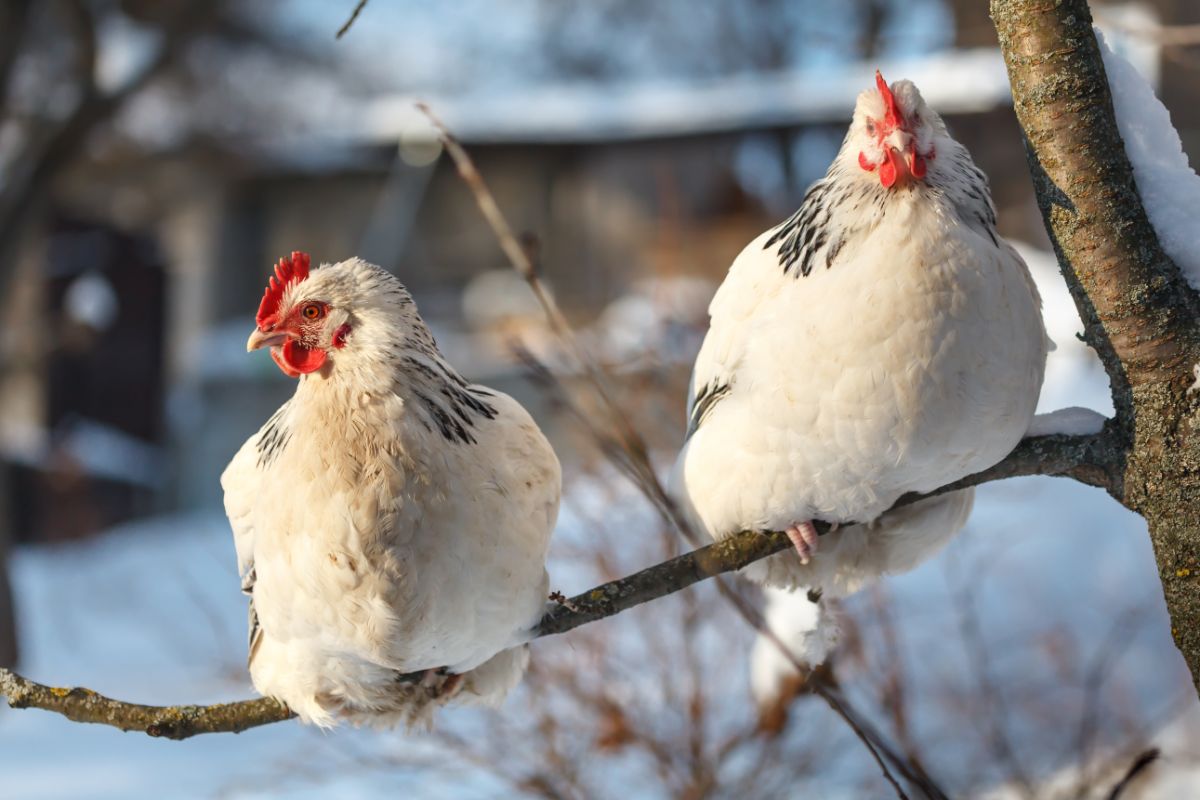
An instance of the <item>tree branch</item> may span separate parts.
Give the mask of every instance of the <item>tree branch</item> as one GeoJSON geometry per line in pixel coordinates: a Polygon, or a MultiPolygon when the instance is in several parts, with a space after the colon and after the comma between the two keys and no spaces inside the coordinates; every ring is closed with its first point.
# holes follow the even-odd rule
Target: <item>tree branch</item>
{"type": "MultiPolygon", "coordinates": [[[[75,722],[95,723],[172,739],[185,739],[199,734],[236,732],[292,718],[291,712],[280,702],[268,698],[213,705],[153,706],[116,701],[85,688],[56,688],[37,683],[7,670],[0,670],[0,692],[13,708],[37,708],[58,713],[75,722]]],[[[792,546],[784,533],[744,532],[584,592],[548,611],[532,632],[531,640],[563,633],[668,595],[714,576],[731,572],[792,546]]],[[[1120,453],[1108,432],[1090,436],[1052,435],[1026,438],[1011,454],[995,466],[927,494],[906,494],[892,508],[899,508],[930,497],[1010,477],[1044,475],[1072,477],[1090,485],[1110,488],[1115,458],[1120,453]]],[[[398,676],[403,681],[419,680],[424,672],[398,676]]],[[[831,526],[817,521],[818,530],[824,535],[831,526]]]]}
{"type": "Polygon", "coordinates": [[[31,681],[5,669],[0,669],[0,690],[12,708],[38,708],[58,713],[75,722],[104,724],[126,731],[144,732],[151,736],[180,740],[200,734],[226,732],[237,733],[250,728],[291,718],[292,714],[282,703],[270,698],[204,706],[150,706],[114,700],[88,689],[51,687],[31,681]]]}
{"type": "Polygon", "coordinates": [[[364,8],[367,4],[368,0],[359,0],[352,12],[350,16],[337,32],[335,38],[340,40],[351,28],[364,8]]]}
{"type": "MultiPolygon", "coordinates": [[[[535,630],[535,638],[562,633],[678,591],[713,576],[738,570],[767,556],[787,550],[792,545],[785,533],[744,531],[721,541],[697,549],[624,578],[612,581],[571,598],[545,615],[535,630]]],[[[1008,457],[992,467],[926,494],[909,493],[892,505],[894,510],[931,497],[1010,477],[1037,475],[1069,476],[1088,484],[1106,488],[1112,453],[1104,433],[1093,436],[1048,436],[1024,439],[1008,457]]],[[[814,521],[819,533],[823,535],[831,530],[828,522],[814,521]]]]}
{"type": "Polygon", "coordinates": [[[1126,451],[1113,496],[1147,520],[1174,637],[1200,691],[1200,686],[1200,546],[1200,425],[1196,424],[1197,403],[1187,395],[1200,354],[1200,299],[1162,247],[1143,205],[1116,121],[1110,88],[1086,0],[991,0],[991,10],[1009,75],[1015,110],[1022,128],[1039,208],[1063,273],[1085,325],[1085,339],[1098,353],[1111,380],[1116,418],[1112,432],[1124,439],[1126,451]]]}

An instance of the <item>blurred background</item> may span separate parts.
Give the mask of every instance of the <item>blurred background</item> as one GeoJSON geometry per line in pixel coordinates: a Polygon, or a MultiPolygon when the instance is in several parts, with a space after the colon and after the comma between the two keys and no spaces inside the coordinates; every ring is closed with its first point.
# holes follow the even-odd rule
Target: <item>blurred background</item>
{"type": "MultiPolygon", "coordinates": [[[[1043,234],[986,0],[460,0],[454,3],[371,0],[343,38],[334,38],[357,4],[349,0],[0,0],[0,661],[40,681],[84,685],[122,699],[159,704],[244,698],[244,613],[217,477],[234,451],[295,388],[264,355],[243,352],[271,262],[295,249],[327,262],[358,255],[393,270],[410,288],[448,357],[468,377],[510,392],[530,408],[560,449],[568,485],[551,568],[553,586],[570,594],[671,555],[679,544],[513,353],[514,342],[553,362],[555,347],[529,290],[514,274],[415,102],[426,101],[464,143],[593,356],[608,367],[634,422],[667,465],[682,438],[686,375],[706,326],[705,306],[735,254],[757,234],[788,216],[837,151],[856,97],[874,75],[913,79],[990,178],[1002,233],[1018,243],[1042,289],[1053,354],[1041,410],[1076,404],[1110,413],[1106,377],[1074,335],[1080,326],[1043,234]]],[[[0,709],[0,796],[22,797],[247,796],[358,796],[390,788],[431,796],[888,797],[876,767],[850,731],[784,669],[756,655],[756,693],[750,687],[754,634],[705,586],[535,647],[535,671],[500,713],[449,712],[433,734],[315,733],[292,724],[175,744],[74,724],[43,712],[0,709]]],[[[1100,492],[1055,479],[1024,479],[982,488],[970,527],[934,562],[844,603],[847,626],[832,672],[850,696],[955,797],[1106,797],[1136,756],[1153,746],[1164,754],[1126,796],[1200,797],[1200,707],[1171,637],[1143,524],[1100,492]]],[[[1190,0],[1147,0],[1131,4],[1092,3],[1098,23],[1166,103],[1193,164],[1200,156],[1200,6],[1190,0]]],[[[787,632],[787,600],[777,600],[771,618],[787,632]]]]}

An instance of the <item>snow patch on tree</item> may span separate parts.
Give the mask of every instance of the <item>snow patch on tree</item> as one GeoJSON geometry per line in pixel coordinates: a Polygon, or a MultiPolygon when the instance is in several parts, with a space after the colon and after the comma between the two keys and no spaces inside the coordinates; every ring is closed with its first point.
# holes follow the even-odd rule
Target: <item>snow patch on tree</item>
{"type": "Polygon", "coordinates": [[[1145,209],[1164,249],[1179,267],[1192,288],[1200,291],[1200,227],[1195,224],[1200,210],[1200,179],[1190,166],[1178,133],[1172,125],[1169,112],[1156,96],[1152,88],[1127,60],[1110,49],[1101,32],[1097,28],[1096,33],[1109,83],[1117,122],[1145,209]]]}
{"type": "Polygon", "coordinates": [[[1035,415],[1027,432],[1027,436],[1067,435],[1091,435],[1100,433],[1107,418],[1103,415],[1091,409],[1082,407],[1067,407],[1052,412],[1035,415]]]}

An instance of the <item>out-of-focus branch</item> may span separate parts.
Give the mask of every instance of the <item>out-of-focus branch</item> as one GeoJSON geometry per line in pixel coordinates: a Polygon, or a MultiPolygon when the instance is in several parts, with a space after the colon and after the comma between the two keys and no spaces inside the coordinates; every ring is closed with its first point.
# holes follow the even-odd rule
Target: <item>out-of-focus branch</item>
{"type": "Polygon", "coordinates": [[[1134,779],[1159,759],[1161,752],[1158,748],[1152,748],[1140,753],[1120,781],[1115,785],[1106,800],[1119,800],[1134,779]]]}
{"type": "MultiPolygon", "coordinates": [[[[235,732],[291,718],[289,709],[273,699],[261,699],[214,705],[152,706],[113,700],[86,688],[57,688],[36,683],[6,670],[0,670],[0,692],[13,708],[38,708],[58,713],[74,721],[101,724],[173,739],[183,739],[200,734],[235,732]]],[[[778,532],[745,532],[579,594],[548,612],[534,629],[531,639],[563,633],[679,591],[706,579],[735,570],[792,546],[785,534],[778,532]]],[[[922,499],[1008,477],[1035,475],[1070,475],[1098,486],[1097,477],[1106,472],[1107,441],[1104,434],[1092,436],[1048,436],[1025,439],[1008,457],[993,467],[925,495],[912,494],[901,497],[894,509],[922,499]]],[[[399,680],[418,680],[423,673],[399,676],[399,680]]],[[[826,533],[830,525],[817,521],[819,532],[826,533]]]]}
{"type": "Polygon", "coordinates": [[[94,130],[114,117],[127,100],[142,89],[181,56],[187,41],[202,30],[216,15],[223,3],[194,0],[185,5],[162,29],[162,40],[156,53],[140,71],[119,88],[105,93],[95,84],[94,69],[95,51],[94,22],[85,4],[73,1],[65,6],[71,18],[76,40],[80,100],[69,116],[43,142],[32,145],[30,152],[18,160],[26,165],[0,193],[0,288],[7,284],[16,259],[4,257],[55,177],[78,155],[94,130]]]}
{"type": "Polygon", "coordinates": [[[9,89],[10,77],[20,49],[19,44],[25,31],[25,22],[32,4],[30,0],[10,0],[0,4],[0,119],[4,115],[9,89]]]}
{"type": "Polygon", "coordinates": [[[339,29],[336,34],[336,38],[340,40],[351,28],[367,4],[368,0],[359,0],[348,19],[339,29]]]}
{"type": "Polygon", "coordinates": [[[46,686],[26,679],[8,670],[0,669],[0,690],[12,708],[37,708],[58,713],[75,722],[105,724],[126,731],[144,732],[151,736],[180,740],[204,733],[237,733],[247,729],[288,719],[293,716],[286,706],[273,699],[268,698],[213,705],[150,706],[114,700],[85,688],[66,688],[46,686]]]}
{"type": "Polygon", "coordinates": [[[417,107],[435,127],[461,178],[474,195],[477,205],[514,270],[524,279],[541,307],[554,333],[564,345],[568,355],[584,373],[600,400],[606,423],[616,435],[616,442],[627,457],[620,461],[645,495],[668,516],[674,516],[665,492],[649,462],[647,444],[615,400],[605,375],[581,345],[571,326],[552,295],[543,284],[528,252],[518,241],[485,182],[470,157],[450,130],[426,104],[420,102],[417,107]]]}

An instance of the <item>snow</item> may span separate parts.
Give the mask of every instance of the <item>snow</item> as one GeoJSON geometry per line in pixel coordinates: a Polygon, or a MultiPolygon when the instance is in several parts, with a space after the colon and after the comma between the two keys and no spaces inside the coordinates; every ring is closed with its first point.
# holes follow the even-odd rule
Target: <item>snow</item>
{"type": "Polygon", "coordinates": [[[1036,415],[1027,432],[1027,436],[1044,436],[1057,434],[1076,435],[1088,435],[1100,433],[1107,419],[1104,415],[1087,408],[1074,406],[1036,415]]]}
{"type": "Polygon", "coordinates": [[[76,417],[63,422],[53,432],[39,426],[9,425],[0,441],[0,451],[11,462],[46,471],[60,470],[68,467],[94,477],[124,482],[153,489],[163,488],[165,454],[158,448],[111,426],[82,417],[76,417]]]}
{"type": "Polygon", "coordinates": [[[1133,169],[1139,193],[1151,222],[1165,251],[1181,269],[1192,288],[1200,291],[1200,226],[1195,225],[1200,209],[1200,178],[1191,167],[1169,113],[1150,86],[1127,60],[1110,49],[1102,33],[1096,30],[1113,100],[1118,127],[1133,169]]]}
{"type": "Polygon", "coordinates": [[[691,276],[657,276],[636,281],[629,292],[611,302],[585,334],[595,344],[593,351],[602,355],[604,360],[626,367],[649,364],[690,365],[698,351],[708,324],[707,306],[717,286],[708,279],[691,276]]]}
{"type": "MultiPolygon", "coordinates": [[[[1120,796],[1126,800],[1172,800],[1194,796],[1200,785],[1200,704],[1191,707],[1165,726],[1145,748],[1121,754],[1105,753],[1082,769],[1073,763],[1039,784],[1040,796],[1052,798],[1073,798],[1077,800],[1102,800],[1112,797],[1111,790],[1125,775],[1137,757],[1152,747],[1159,750],[1159,757],[1139,773],[1120,796]],[[1081,784],[1089,788],[1082,792],[1077,791],[1081,784]]],[[[1005,786],[988,793],[983,800],[1020,800],[1029,796],[1022,786],[1005,786]]]]}
{"type": "MultiPolygon", "coordinates": [[[[819,604],[808,599],[806,591],[789,591],[768,587],[763,589],[764,601],[763,618],[769,629],[804,663],[816,666],[824,663],[838,642],[835,602],[828,599],[819,604]]],[[[766,708],[778,700],[778,691],[795,671],[791,662],[770,637],[760,634],[756,637],[750,656],[750,679],[751,692],[760,708],[766,708]]]]}

